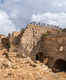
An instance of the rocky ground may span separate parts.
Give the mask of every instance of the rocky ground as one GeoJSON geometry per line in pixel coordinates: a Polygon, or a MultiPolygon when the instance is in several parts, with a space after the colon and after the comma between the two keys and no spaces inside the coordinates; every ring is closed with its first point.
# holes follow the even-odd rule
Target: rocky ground
{"type": "Polygon", "coordinates": [[[66,80],[66,73],[62,72],[57,73],[53,73],[51,69],[50,69],[45,65],[41,63],[38,61],[35,63],[28,57],[26,58],[15,58],[17,59],[13,58],[12,57],[13,62],[11,62],[7,59],[3,57],[2,58],[3,60],[0,67],[0,80],[66,80]]]}

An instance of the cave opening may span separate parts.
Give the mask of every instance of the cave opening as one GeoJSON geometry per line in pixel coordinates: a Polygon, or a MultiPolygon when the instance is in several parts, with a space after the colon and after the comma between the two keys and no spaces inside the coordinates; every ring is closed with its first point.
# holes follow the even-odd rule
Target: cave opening
{"type": "Polygon", "coordinates": [[[42,63],[43,63],[43,59],[44,61],[43,56],[43,54],[44,53],[40,52],[36,54],[36,60],[41,62],[42,63]]]}
{"type": "Polygon", "coordinates": [[[61,59],[58,60],[57,59],[54,65],[52,70],[54,71],[52,72],[66,72],[66,61],[61,59]]]}

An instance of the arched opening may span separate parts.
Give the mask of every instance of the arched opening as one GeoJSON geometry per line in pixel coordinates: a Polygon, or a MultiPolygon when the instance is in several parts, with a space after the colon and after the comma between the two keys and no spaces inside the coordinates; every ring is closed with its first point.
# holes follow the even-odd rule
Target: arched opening
{"type": "Polygon", "coordinates": [[[55,61],[52,71],[53,69],[53,72],[66,72],[66,61],[65,61],[61,59],[57,60],[56,59],[56,63],[55,61]]]}
{"type": "Polygon", "coordinates": [[[1,41],[3,45],[3,47],[7,49],[9,51],[10,46],[10,42],[8,37],[6,38],[2,38],[1,41]]]}
{"type": "Polygon", "coordinates": [[[44,53],[40,52],[36,54],[36,60],[41,61],[39,62],[43,62],[44,58],[43,60],[43,54],[44,53]]]}

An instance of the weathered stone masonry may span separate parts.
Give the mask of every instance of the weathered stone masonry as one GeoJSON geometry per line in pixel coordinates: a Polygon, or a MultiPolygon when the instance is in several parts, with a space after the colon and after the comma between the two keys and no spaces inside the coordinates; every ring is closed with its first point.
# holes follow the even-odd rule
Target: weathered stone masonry
{"type": "MultiPolygon", "coordinates": [[[[32,56],[32,52],[34,48],[35,47],[36,47],[40,41],[43,34],[47,33],[47,31],[51,32],[52,33],[56,32],[55,33],[57,32],[57,29],[52,28],[48,27],[44,27],[46,26],[42,27],[29,24],[26,29],[21,39],[21,43],[23,48],[23,50],[24,48],[27,53],[26,54],[30,56],[31,54],[32,56]]],[[[39,49],[39,45],[37,48],[39,49]]],[[[36,51],[38,51],[37,49],[36,51]]],[[[36,52],[35,51],[35,53],[36,53],[36,52]]]]}
{"type": "MultiPolygon", "coordinates": [[[[49,27],[44,27],[46,26],[43,27],[37,26],[30,24],[26,27],[26,28],[22,36],[21,38],[20,36],[20,40],[19,45],[15,45],[11,43],[11,49],[9,50],[16,50],[17,53],[21,55],[19,56],[23,55],[25,57],[29,56],[29,57],[33,58],[31,59],[35,61],[38,60],[41,62],[45,62],[45,59],[48,58],[49,59],[47,64],[48,64],[49,67],[52,67],[56,61],[56,60],[63,59],[61,60],[66,60],[65,58],[66,54],[65,55],[66,49],[65,51],[66,45],[66,41],[65,43],[66,39],[65,36],[66,38],[66,33],[62,33],[56,34],[58,33],[58,29],[49,27]],[[48,35],[44,35],[48,32],[50,32],[50,34],[48,35]]],[[[11,36],[12,40],[11,38],[10,42],[14,42],[13,41],[15,37],[14,35],[13,38],[11,36]]],[[[20,33],[18,33],[17,37],[22,34],[20,33]]]]}
{"type": "Polygon", "coordinates": [[[50,59],[48,61],[48,66],[51,67],[53,66],[56,61],[60,59],[65,61],[66,60],[65,56],[66,56],[65,52],[66,54],[66,33],[61,33],[57,34],[57,32],[58,30],[48,27],[43,27],[37,26],[29,25],[29,28],[28,26],[24,33],[21,39],[21,43],[23,48],[25,51],[25,53],[26,55],[31,57],[33,61],[34,60],[38,59],[39,56],[40,60],[42,60],[42,61],[46,59],[44,58],[46,58],[50,59]],[[50,30],[51,34],[47,36],[43,36],[48,30],[49,32],[50,30]],[[53,31],[53,29],[55,31],[55,35],[53,31]]]}

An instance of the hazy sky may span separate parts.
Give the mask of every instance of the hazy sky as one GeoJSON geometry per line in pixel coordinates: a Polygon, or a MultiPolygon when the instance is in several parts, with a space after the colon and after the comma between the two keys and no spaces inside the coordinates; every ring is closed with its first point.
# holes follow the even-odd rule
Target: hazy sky
{"type": "MultiPolygon", "coordinates": [[[[0,27],[0,28],[4,27],[3,28],[7,29],[7,30],[4,31],[7,32],[8,30],[9,29],[14,30],[19,29],[23,27],[24,27],[24,25],[31,22],[32,21],[43,22],[51,24],[56,24],[61,26],[62,27],[66,27],[66,0],[0,0],[0,13],[1,17],[0,18],[0,23],[4,24],[3,25],[3,26],[0,24],[0,27]],[[7,24],[5,26],[5,23],[3,23],[2,21],[4,21],[5,22],[5,20],[7,24]],[[1,22],[2,17],[3,17],[3,20],[2,20],[1,22]],[[3,13],[6,15],[2,15],[3,13]],[[9,23],[11,25],[8,25],[9,23]],[[8,27],[6,26],[10,27],[8,28],[6,28],[8,27]]],[[[1,29],[0,29],[0,30],[1,33],[1,29]]]]}

